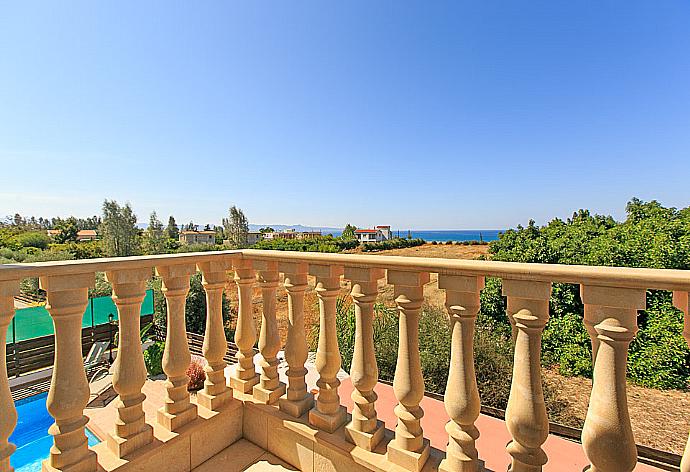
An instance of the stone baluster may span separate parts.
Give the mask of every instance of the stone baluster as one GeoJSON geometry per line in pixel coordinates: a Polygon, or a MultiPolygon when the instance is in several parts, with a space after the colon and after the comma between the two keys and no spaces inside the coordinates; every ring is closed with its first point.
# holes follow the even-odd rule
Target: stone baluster
{"type": "Polygon", "coordinates": [[[82,319],[88,303],[88,288],[93,287],[95,283],[95,275],[91,273],[60,276],[48,276],[40,278],[41,288],[47,291],[47,302],[46,307],[53,321],[55,333],[55,352],[54,365],[50,389],[46,404],[48,410],[55,421],[48,431],[53,437],[54,442],[48,459],[43,462],[43,471],[94,472],[98,467],[96,454],[89,449],[85,429],[88,419],[83,413],[89,399],[90,391],[83,363],[81,338],[82,330],[82,319]]]}
{"type": "Polygon", "coordinates": [[[508,403],[505,416],[507,428],[514,439],[507,445],[507,450],[512,457],[511,472],[540,472],[548,459],[542,447],[548,436],[549,426],[542,388],[541,365],[541,334],[548,319],[551,284],[547,282],[526,281],[503,279],[503,295],[507,297],[507,312],[515,321],[515,345],[513,375],[508,403]]]}
{"type": "Polygon", "coordinates": [[[310,273],[316,276],[316,291],[319,301],[320,316],[319,335],[315,366],[319,374],[317,384],[319,391],[316,401],[316,406],[309,411],[309,421],[311,425],[328,432],[333,432],[346,422],[347,416],[345,407],[341,405],[338,393],[338,388],[341,383],[337,376],[341,366],[341,357],[337,340],[336,325],[336,305],[340,287],[340,277],[343,273],[343,267],[331,265],[310,265],[310,273]]]}
{"type": "Polygon", "coordinates": [[[234,339],[238,349],[236,356],[238,362],[229,382],[232,388],[242,393],[249,393],[259,381],[259,376],[256,372],[254,362],[254,353],[253,349],[256,342],[256,329],[253,317],[253,287],[256,280],[255,273],[250,260],[242,259],[235,262],[233,266],[235,273],[234,279],[238,288],[238,315],[234,339]]]}
{"type": "Polygon", "coordinates": [[[17,414],[10,392],[6,362],[6,333],[15,313],[14,304],[14,296],[19,293],[19,280],[0,281],[0,409],[3,413],[0,417],[0,472],[10,472],[14,470],[10,465],[10,457],[17,447],[8,441],[17,423],[17,414]]]}
{"type": "Polygon", "coordinates": [[[444,397],[445,408],[450,418],[446,426],[449,437],[445,458],[438,469],[443,472],[475,472],[479,470],[478,452],[475,445],[479,432],[475,424],[480,412],[480,398],[475,374],[473,341],[475,320],[480,308],[480,292],[484,286],[484,277],[439,274],[438,287],[446,291],[446,306],[450,317],[452,334],[451,345],[451,354],[448,379],[444,397]]]}
{"type": "Polygon", "coordinates": [[[197,418],[197,406],[190,402],[190,396],[187,387],[189,379],[185,373],[191,361],[191,356],[186,335],[185,312],[185,304],[190,285],[190,276],[196,272],[196,267],[192,264],[169,265],[156,268],[157,274],[163,279],[162,290],[165,297],[167,306],[167,326],[165,346],[162,365],[167,378],[165,385],[166,389],[166,396],[164,406],[158,410],[157,417],[158,424],[170,431],[176,431],[184,425],[197,418]]]}
{"type": "Polygon", "coordinates": [[[253,387],[253,398],[259,402],[266,404],[274,404],[285,392],[285,384],[279,380],[277,355],[281,344],[276,321],[276,298],[279,281],[279,275],[276,262],[255,262],[255,267],[258,271],[258,279],[262,294],[262,320],[258,346],[261,356],[260,366],[261,371],[259,384],[253,387]]]}
{"type": "Polygon", "coordinates": [[[637,310],[644,309],[646,292],[644,289],[635,289],[595,286],[582,284],[581,295],[586,310],[590,304],[595,306],[594,311],[599,313],[601,321],[594,326],[598,340],[598,346],[593,375],[593,385],[582,435],[582,442],[585,453],[592,465],[589,471],[594,472],[629,472],[635,468],[637,460],[637,451],[630,422],[627,403],[626,384],[627,350],[637,330],[637,310]]]}
{"type": "Polygon", "coordinates": [[[147,374],[143,356],[140,335],[140,319],[141,305],[145,296],[146,282],[151,276],[151,268],[141,268],[107,272],[106,277],[113,287],[113,298],[118,310],[119,337],[118,354],[115,360],[113,374],[113,387],[119,396],[116,405],[117,410],[114,431],[107,436],[107,446],[117,457],[121,458],[153,441],[153,428],[145,422],[145,417],[142,405],[146,397],[141,391],[146,380],[147,374]]]}
{"type": "Polygon", "coordinates": [[[284,285],[287,291],[288,303],[288,330],[285,348],[285,355],[288,366],[287,374],[288,382],[286,394],[279,401],[280,410],[294,417],[300,417],[313,407],[313,395],[307,391],[305,376],[307,372],[305,365],[308,355],[308,351],[304,320],[304,298],[307,287],[307,277],[308,265],[303,263],[284,263],[279,265],[279,270],[284,273],[284,285]]]}
{"type": "Polygon", "coordinates": [[[385,276],[385,272],[381,269],[375,269],[347,267],[345,271],[345,278],[351,280],[352,284],[351,295],[355,305],[355,314],[356,320],[354,349],[350,373],[354,389],[351,395],[353,402],[352,420],[346,427],[346,437],[354,444],[368,451],[374,450],[383,437],[384,430],[382,422],[377,420],[377,413],[375,407],[377,396],[374,390],[378,380],[378,369],[375,355],[373,333],[373,326],[374,306],[378,293],[377,281],[385,276]]]}
{"type": "Polygon", "coordinates": [[[421,368],[418,333],[419,320],[424,299],[423,286],[429,282],[429,273],[408,272],[388,269],[387,274],[387,283],[394,285],[394,293],[399,315],[399,346],[393,386],[395,396],[399,403],[394,410],[398,419],[394,439],[388,444],[387,453],[389,461],[408,470],[420,472],[429,456],[429,441],[424,438],[420,422],[424,414],[420,404],[424,391],[424,381],[421,368]]]}
{"type": "Polygon", "coordinates": [[[203,390],[197,393],[197,403],[210,410],[219,411],[226,403],[232,399],[232,390],[228,388],[224,370],[227,364],[224,360],[227,350],[227,343],[224,326],[222,309],[223,305],[223,292],[228,278],[226,272],[229,268],[229,262],[219,260],[201,263],[197,267],[202,273],[202,285],[205,291],[207,312],[203,346],[202,351],[207,363],[204,369],[206,376],[203,390]]]}
{"type": "MultiPolygon", "coordinates": [[[[684,327],[683,336],[690,347],[690,293],[683,291],[675,291],[673,294],[673,304],[684,313],[684,327]]],[[[682,472],[690,472],[690,435],[681,461],[680,470],[682,472]]]]}

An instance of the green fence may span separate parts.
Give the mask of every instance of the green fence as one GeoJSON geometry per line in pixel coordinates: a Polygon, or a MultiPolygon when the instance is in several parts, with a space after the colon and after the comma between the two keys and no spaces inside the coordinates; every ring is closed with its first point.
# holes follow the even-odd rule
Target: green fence
{"type": "MultiPolygon", "coordinates": [[[[14,318],[8,329],[6,340],[7,344],[54,334],[54,329],[51,317],[45,307],[38,306],[16,310],[14,318]]],[[[82,323],[82,328],[93,327],[108,323],[111,313],[115,320],[119,319],[117,309],[111,297],[97,297],[89,300],[89,304],[83,316],[82,323]]],[[[154,314],[153,290],[149,289],[146,293],[141,309],[141,316],[154,314]]]]}

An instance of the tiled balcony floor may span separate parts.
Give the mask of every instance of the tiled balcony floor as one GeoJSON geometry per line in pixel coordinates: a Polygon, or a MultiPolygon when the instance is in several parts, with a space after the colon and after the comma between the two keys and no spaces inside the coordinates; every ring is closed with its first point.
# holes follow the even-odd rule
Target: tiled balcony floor
{"type": "MultiPolygon", "coordinates": [[[[195,469],[197,471],[205,471],[277,470],[297,470],[258,446],[246,440],[240,440],[195,469]]],[[[477,444],[480,458],[485,462],[486,471],[507,471],[510,461],[509,455],[505,452],[505,446],[511,440],[504,421],[481,414],[476,424],[481,434],[477,444]]],[[[582,471],[588,464],[580,444],[551,434],[543,446],[550,460],[544,468],[545,472],[582,471]]],[[[431,441],[431,446],[444,452],[448,441],[445,426],[448,419],[443,402],[425,396],[421,403],[425,413],[422,423],[425,437],[431,441]]],[[[89,428],[102,438],[111,428],[115,417],[115,403],[111,402],[106,407],[99,407],[95,401],[85,412],[90,419],[89,428]]],[[[377,403],[378,416],[390,431],[395,429],[396,420],[393,410],[396,402],[391,386],[379,383],[375,390],[379,397],[377,403]]],[[[147,397],[144,406],[147,422],[154,425],[157,409],[162,405],[165,391],[163,380],[148,380],[143,389],[147,397]]],[[[350,396],[353,388],[349,378],[343,378],[340,390],[341,401],[351,412],[352,404],[350,396]]],[[[635,471],[640,472],[649,472],[661,470],[645,464],[638,464],[635,471]]]]}

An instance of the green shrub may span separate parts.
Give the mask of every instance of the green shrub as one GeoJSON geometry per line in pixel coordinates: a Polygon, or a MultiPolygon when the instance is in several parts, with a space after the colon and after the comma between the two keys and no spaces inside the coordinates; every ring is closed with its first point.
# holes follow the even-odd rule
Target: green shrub
{"type": "Polygon", "coordinates": [[[165,342],[155,342],[144,351],[144,361],[148,372],[150,376],[156,376],[163,373],[162,362],[163,355],[165,347],[165,342]]]}
{"type": "Polygon", "coordinates": [[[628,375],[630,379],[642,386],[663,389],[690,389],[690,350],[682,335],[683,313],[661,300],[654,302],[639,318],[638,323],[640,328],[637,335],[630,345],[628,364],[628,375]]]}
{"type": "Polygon", "coordinates": [[[542,335],[542,358],[545,365],[557,365],[560,373],[569,376],[592,376],[591,341],[583,323],[582,317],[575,314],[568,314],[563,316],[550,318],[542,335]]]}
{"type": "Polygon", "coordinates": [[[383,250],[398,249],[402,248],[419,246],[425,244],[425,240],[418,238],[414,239],[392,238],[391,239],[379,242],[371,243],[364,243],[362,247],[363,252],[369,252],[383,250]]]}
{"type": "Polygon", "coordinates": [[[41,249],[46,249],[51,241],[48,235],[44,232],[33,231],[20,234],[15,237],[19,245],[23,247],[31,247],[41,249]]]}
{"type": "MultiPolygon", "coordinates": [[[[644,202],[633,198],[626,206],[627,218],[619,223],[610,216],[594,215],[587,210],[579,210],[565,221],[557,218],[542,227],[530,220],[526,227],[520,226],[500,234],[498,240],[490,243],[489,251],[493,260],[520,262],[597,265],[678,269],[690,270],[690,207],[680,209],[663,207],[658,201],[644,202]]],[[[650,387],[687,389],[690,381],[690,360],[688,347],[682,338],[682,317],[672,306],[669,292],[647,292],[647,310],[641,312],[638,321],[639,330],[629,349],[628,378],[638,384],[650,387]]],[[[562,374],[592,376],[590,340],[582,324],[583,308],[578,285],[553,283],[550,303],[550,320],[544,333],[544,349],[543,362],[547,365],[556,364],[562,374]]],[[[495,320],[499,317],[497,304],[493,302],[489,308],[482,307],[482,313],[495,320]]],[[[495,301],[496,294],[492,293],[490,299],[495,301]]]]}

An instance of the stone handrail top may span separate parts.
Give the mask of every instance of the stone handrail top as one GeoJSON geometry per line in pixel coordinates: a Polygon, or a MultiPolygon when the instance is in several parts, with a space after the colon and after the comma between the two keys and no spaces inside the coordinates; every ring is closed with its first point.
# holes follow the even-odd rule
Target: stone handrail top
{"type": "Polygon", "coordinates": [[[123,270],[127,269],[212,261],[225,258],[229,260],[246,259],[259,261],[300,262],[316,265],[332,265],[416,271],[475,276],[492,276],[517,280],[528,280],[550,282],[559,282],[616,287],[690,291],[690,270],[664,269],[549,264],[415,257],[285,251],[244,249],[240,250],[217,251],[77,260],[10,264],[0,265],[0,280],[9,280],[26,277],[75,274],[87,272],[123,270]]]}

